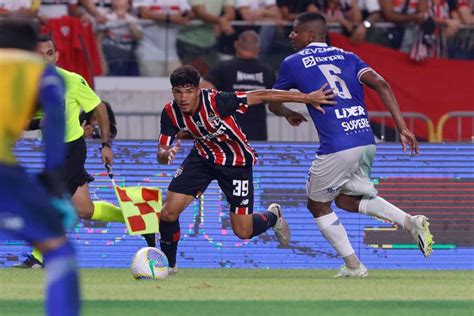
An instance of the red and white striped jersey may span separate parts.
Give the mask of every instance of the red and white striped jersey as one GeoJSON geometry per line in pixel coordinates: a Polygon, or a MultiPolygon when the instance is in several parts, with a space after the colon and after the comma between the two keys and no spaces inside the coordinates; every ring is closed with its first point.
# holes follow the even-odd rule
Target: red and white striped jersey
{"type": "Polygon", "coordinates": [[[228,166],[246,166],[255,164],[257,157],[255,151],[249,144],[245,135],[238,124],[233,114],[237,112],[243,113],[248,109],[246,94],[245,92],[222,92],[214,90],[201,89],[200,97],[201,99],[197,110],[193,115],[185,114],[180,111],[175,101],[166,104],[161,116],[161,132],[159,138],[160,145],[165,146],[170,146],[179,130],[185,131],[191,134],[195,140],[193,150],[197,150],[198,154],[205,159],[217,165],[228,166]]]}

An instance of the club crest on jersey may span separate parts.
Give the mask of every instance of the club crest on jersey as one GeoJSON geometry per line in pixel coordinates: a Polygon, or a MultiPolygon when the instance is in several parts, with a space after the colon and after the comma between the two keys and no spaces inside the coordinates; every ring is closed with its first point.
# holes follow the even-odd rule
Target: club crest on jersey
{"type": "Polygon", "coordinates": [[[217,116],[213,114],[209,114],[208,122],[214,126],[216,126],[220,124],[220,118],[217,116]]]}
{"type": "Polygon", "coordinates": [[[316,66],[316,61],[314,57],[312,56],[309,56],[302,58],[303,63],[305,68],[307,68],[311,67],[316,66]]]}

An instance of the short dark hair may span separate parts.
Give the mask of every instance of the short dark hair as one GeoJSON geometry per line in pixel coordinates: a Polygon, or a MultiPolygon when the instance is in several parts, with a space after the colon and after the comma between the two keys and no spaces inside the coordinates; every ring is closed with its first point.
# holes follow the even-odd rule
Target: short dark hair
{"type": "Polygon", "coordinates": [[[190,85],[190,86],[197,87],[199,86],[200,78],[201,77],[198,71],[193,67],[188,65],[184,65],[177,68],[172,72],[170,76],[170,80],[172,87],[182,87],[190,85]]]}
{"type": "Polygon", "coordinates": [[[320,20],[321,21],[325,24],[326,24],[326,20],[324,16],[318,13],[314,12],[305,12],[300,14],[295,18],[301,23],[305,23],[307,22],[320,20]]]}
{"type": "Polygon", "coordinates": [[[52,42],[55,52],[57,50],[56,45],[53,39],[50,35],[40,35],[37,40],[37,43],[52,42]]]}
{"type": "Polygon", "coordinates": [[[35,50],[38,35],[37,30],[37,25],[30,20],[14,18],[8,18],[6,19],[0,19],[0,48],[13,48],[31,51],[35,50]]]}

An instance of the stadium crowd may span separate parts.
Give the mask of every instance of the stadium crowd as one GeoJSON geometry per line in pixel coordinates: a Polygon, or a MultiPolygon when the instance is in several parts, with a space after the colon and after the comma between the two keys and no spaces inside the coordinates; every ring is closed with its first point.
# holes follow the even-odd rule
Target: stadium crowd
{"type": "Polygon", "coordinates": [[[474,30],[469,26],[474,24],[474,1],[468,0],[246,0],[0,0],[0,16],[20,15],[38,19],[43,27],[43,33],[50,33],[62,54],[63,63],[78,63],[69,70],[88,69],[89,74],[84,77],[91,83],[93,75],[130,76],[166,76],[180,64],[193,64],[204,76],[218,62],[229,59],[235,54],[234,42],[242,32],[250,29],[257,31],[261,39],[259,57],[265,56],[265,61],[276,70],[283,57],[292,52],[287,40],[292,27],[292,22],[299,12],[319,12],[325,16],[333,31],[347,35],[352,43],[370,42],[407,52],[413,60],[419,61],[429,57],[474,59],[474,30]]]}

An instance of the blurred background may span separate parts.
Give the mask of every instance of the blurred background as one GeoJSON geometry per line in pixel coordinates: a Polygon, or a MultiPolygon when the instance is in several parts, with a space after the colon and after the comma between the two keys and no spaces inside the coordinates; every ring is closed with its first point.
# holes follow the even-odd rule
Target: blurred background
{"type": "MultiPolygon", "coordinates": [[[[119,139],[156,139],[158,131],[157,123],[163,105],[171,99],[168,75],[177,65],[190,64],[196,67],[207,81],[221,90],[271,87],[275,78],[268,72],[278,73],[280,62],[293,52],[288,37],[292,29],[292,22],[298,13],[309,11],[321,12],[328,19],[331,32],[329,44],[353,51],[383,76],[392,85],[409,126],[421,141],[437,142],[450,141],[471,141],[474,134],[473,114],[474,84],[474,0],[212,0],[17,0],[12,1],[0,1],[0,15],[25,15],[40,20],[44,34],[52,36],[60,53],[59,66],[84,76],[103,100],[108,101],[116,115],[119,139]],[[252,69],[252,74],[265,73],[264,80],[232,74],[221,74],[222,63],[239,57],[234,44],[239,34],[248,29],[256,30],[260,37],[260,48],[255,58],[264,70],[252,69]],[[250,84],[238,85],[239,81],[254,81],[250,84]]],[[[250,140],[284,141],[288,140],[313,141],[318,139],[313,126],[299,129],[292,128],[284,121],[263,110],[255,114],[256,120],[266,122],[264,133],[253,135],[252,131],[246,130],[250,140]]],[[[367,91],[367,104],[373,127],[380,141],[397,141],[390,117],[375,94],[367,91]]]]}

